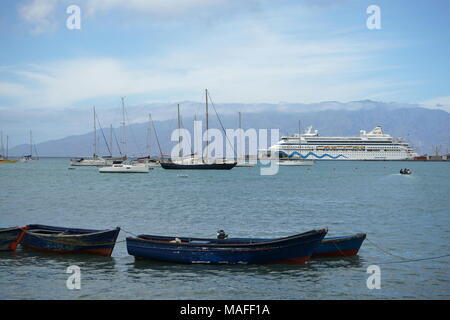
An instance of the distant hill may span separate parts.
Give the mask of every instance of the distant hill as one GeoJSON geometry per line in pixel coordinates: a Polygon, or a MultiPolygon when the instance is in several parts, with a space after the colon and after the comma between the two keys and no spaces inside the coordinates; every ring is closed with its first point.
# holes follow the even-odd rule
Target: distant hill
{"type": "MultiPolygon", "coordinates": [[[[334,102],[324,102],[316,104],[220,104],[216,105],[220,111],[222,123],[225,128],[238,128],[238,111],[242,111],[243,129],[256,128],[280,129],[280,135],[298,133],[298,120],[301,120],[303,128],[312,124],[318,130],[321,136],[352,136],[359,135],[359,129],[370,130],[377,125],[381,125],[386,133],[407,139],[420,154],[432,154],[434,146],[439,146],[442,153],[448,152],[450,145],[450,113],[440,110],[434,110],[411,105],[404,105],[393,103],[384,103],[367,100],[346,103],[334,102]]],[[[40,156],[71,157],[92,155],[93,131],[83,135],[69,136],[62,139],[43,142],[36,146],[40,156]]],[[[140,155],[145,154],[148,123],[137,123],[127,126],[128,155],[140,155]]],[[[173,144],[170,140],[170,135],[177,125],[176,119],[161,121],[154,121],[158,136],[164,153],[169,154],[173,144]]],[[[182,118],[185,128],[192,130],[193,114],[187,113],[201,103],[185,102],[183,106],[182,118]]],[[[103,135],[109,141],[109,128],[105,128],[103,134],[99,129],[97,133],[99,154],[104,155],[110,154],[105,146],[103,135]]],[[[10,149],[10,156],[21,156],[28,152],[30,146],[23,144],[10,149]]],[[[158,147],[152,129],[150,138],[152,154],[159,155],[158,147]]],[[[210,127],[221,128],[213,110],[210,110],[210,127]]],[[[115,128],[116,139],[120,140],[121,128],[115,128]]],[[[113,153],[118,154],[117,144],[113,138],[113,153]]],[[[165,108],[173,108],[174,104],[166,104],[165,108]]],[[[146,106],[140,106],[143,110],[146,106]]]]}

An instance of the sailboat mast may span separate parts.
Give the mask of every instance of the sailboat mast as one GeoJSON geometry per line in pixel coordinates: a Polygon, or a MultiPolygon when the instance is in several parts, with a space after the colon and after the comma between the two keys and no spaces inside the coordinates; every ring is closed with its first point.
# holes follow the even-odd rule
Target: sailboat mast
{"type": "Polygon", "coordinates": [[[123,137],[124,153],[125,157],[127,157],[127,153],[126,136],[125,119],[125,110],[124,101],[124,97],[121,97],[122,104],[123,122],[122,121],[123,129],[123,137]]]}
{"type": "Polygon", "coordinates": [[[147,146],[148,154],[150,157],[151,153],[150,139],[151,129],[151,116],[149,113],[149,122],[147,132],[147,146]]]}
{"type": "Polygon", "coordinates": [[[1,139],[1,143],[0,156],[3,156],[4,155],[4,151],[3,136],[3,131],[0,131],[1,139]]]}
{"type": "Polygon", "coordinates": [[[161,146],[159,142],[158,136],[156,130],[154,123],[152,119],[151,114],[149,114],[150,121],[152,124],[155,135],[155,137],[157,142],[161,157],[161,161],[164,158],[161,146]]]}
{"type": "Polygon", "coordinates": [[[208,159],[208,144],[209,139],[208,132],[209,127],[208,118],[208,93],[207,89],[205,89],[206,105],[206,147],[206,159],[208,159]]]}
{"type": "Polygon", "coordinates": [[[110,140],[109,138],[110,150],[110,154],[112,158],[113,152],[113,146],[112,141],[113,131],[112,124],[110,124],[110,138],[109,136],[110,140]]]}
{"type": "Polygon", "coordinates": [[[96,129],[96,120],[95,105],[93,108],[93,114],[94,118],[93,116],[94,122],[94,144],[93,142],[94,152],[93,157],[96,158],[97,156],[97,147],[96,142],[97,144],[96,129]]]}
{"type": "Polygon", "coordinates": [[[8,155],[9,141],[9,137],[10,136],[6,135],[6,159],[8,159],[8,155]]]}
{"type": "Polygon", "coordinates": [[[178,155],[181,159],[182,155],[181,146],[181,130],[180,109],[179,104],[177,104],[177,108],[178,122],[178,131],[179,135],[178,140],[178,146],[179,150],[178,155]]]}
{"type": "Polygon", "coordinates": [[[245,148],[243,153],[242,150],[243,146],[242,139],[242,125],[241,112],[239,112],[239,138],[240,148],[239,152],[241,157],[244,156],[243,158],[245,159],[244,153],[245,155],[245,148]]]}
{"type": "Polygon", "coordinates": [[[30,129],[30,158],[32,155],[32,132],[30,129]]]}

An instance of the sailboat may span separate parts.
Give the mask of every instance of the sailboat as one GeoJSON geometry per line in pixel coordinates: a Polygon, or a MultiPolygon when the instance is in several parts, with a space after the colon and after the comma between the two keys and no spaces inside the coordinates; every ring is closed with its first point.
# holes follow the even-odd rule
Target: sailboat
{"type": "MultiPolygon", "coordinates": [[[[107,147],[109,151],[109,155],[103,156],[101,157],[104,158],[106,160],[108,165],[116,164],[121,163],[126,160],[127,160],[127,156],[113,157],[113,138],[112,140],[113,134],[113,128],[111,123],[110,127],[110,130],[109,145],[107,141],[106,143],[106,138],[105,140],[107,147]]],[[[118,142],[114,132],[114,136],[116,139],[117,144],[118,142]]],[[[120,148],[119,146],[119,151],[121,155],[121,152],[120,148]]]]}
{"type": "MultiPolygon", "coordinates": [[[[206,88],[205,92],[206,100],[206,147],[206,156],[203,156],[200,158],[194,155],[191,155],[184,158],[180,148],[179,159],[162,159],[160,164],[162,168],[166,169],[189,170],[229,170],[236,166],[237,162],[228,162],[224,160],[220,162],[216,160],[211,161],[208,157],[208,92],[206,88]]],[[[181,129],[180,114],[178,104],[178,128],[181,129]]],[[[181,136],[179,136],[179,142],[181,142],[181,136]]]]}
{"type": "Polygon", "coordinates": [[[3,136],[3,132],[1,132],[1,140],[0,159],[0,163],[15,163],[18,161],[16,160],[12,160],[8,159],[8,150],[9,138],[7,134],[6,139],[6,153],[4,153],[3,136]]]}
{"type": "Polygon", "coordinates": [[[147,148],[148,156],[138,157],[134,162],[133,160],[132,164],[144,166],[153,167],[160,167],[160,164],[158,160],[152,157],[151,156],[150,135],[151,137],[150,131],[151,133],[151,116],[149,113],[149,119],[147,131],[147,136],[146,140],[147,144],[147,148]]]}
{"type": "Polygon", "coordinates": [[[19,162],[27,162],[34,161],[39,159],[38,157],[34,157],[34,159],[32,155],[33,153],[33,143],[32,136],[32,132],[30,129],[30,150],[29,154],[24,156],[19,159],[19,162]]]}
{"type": "Polygon", "coordinates": [[[96,116],[95,107],[93,107],[94,123],[94,134],[93,146],[94,150],[93,157],[91,158],[85,158],[71,159],[70,162],[71,166],[103,166],[108,165],[108,161],[105,159],[97,155],[97,138],[96,131],[97,133],[96,124],[96,116]]]}
{"type": "MultiPolygon", "coordinates": [[[[255,164],[246,161],[245,156],[244,157],[238,158],[237,161],[236,167],[253,167],[254,165],[255,164]]],[[[242,125],[241,116],[241,112],[239,112],[239,139],[241,148],[244,147],[244,155],[245,153],[245,146],[242,139],[242,125]]]]}

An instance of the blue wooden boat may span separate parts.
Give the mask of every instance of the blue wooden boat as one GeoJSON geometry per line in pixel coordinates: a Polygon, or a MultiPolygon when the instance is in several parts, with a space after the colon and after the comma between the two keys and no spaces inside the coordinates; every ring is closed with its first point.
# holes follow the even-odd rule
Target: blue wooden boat
{"type": "Polygon", "coordinates": [[[143,235],[136,237],[128,237],[126,240],[128,253],[138,259],[147,259],[180,263],[242,264],[282,263],[291,264],[297,264],[306,263],[327,233],[326,229],[314,230],[308,232],[287,237],[265,240],[261,241],[257,239],[213,239],[143,235]]]}
{"type": "Polygon", "coordinates": [[[20,243],[25,247],[45,251],[60,253],[85,253],[106,256],[110,256],[114,248],[120,229],[119,227],[109,230],[97,230],[70,228],[41,225],[28,225],[24,235],[20,243]]]}
{"type": "Polygon", "coordinates": [[[335,237],[328,237],[324,239],[315,251],[311,258],[322,257],[344,257],[353,256],[357,254],[362,244],[366,237],[366,234],[361,233],[359,234],[351,235],[347,236],[335,237]]]}
{"type": "Polygon", "coordinates": [[[9,228],[0,228],[0,251],[14,251],[21,240],[24,234],[24,228],[26,227],[13,227],[9,228]]]}

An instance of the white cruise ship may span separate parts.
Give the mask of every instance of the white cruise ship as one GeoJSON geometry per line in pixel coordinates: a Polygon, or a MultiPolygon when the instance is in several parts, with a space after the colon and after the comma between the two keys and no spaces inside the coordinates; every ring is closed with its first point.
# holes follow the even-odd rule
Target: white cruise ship
{"type": "Polygon", "coordinates": [[[326,160],[403,160],[412,159],[417,155],[411,146],[404,140],[400,138],[393,138],[391,135],[384,133],[381,126],[375,127],[372,131],[368,132],[361,130],[359,136],[349,137],[321,137],[317,130],[313,130],[311,125],[303,134],[296,134],[293,136],[283,136],[279,142],[268,149],[265,156],[273,157],[278,155],[281,158],[296,158],[326,160]]]}

